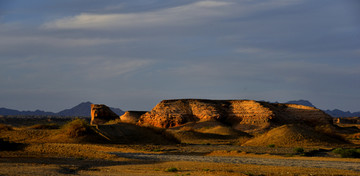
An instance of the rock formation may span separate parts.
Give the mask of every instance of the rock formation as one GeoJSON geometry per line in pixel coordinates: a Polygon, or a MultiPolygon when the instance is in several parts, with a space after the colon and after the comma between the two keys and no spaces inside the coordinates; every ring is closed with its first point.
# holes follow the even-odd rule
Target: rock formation
{"type": "Polygon", "coordinates": [[[124,115],[120,116],[121,123],[122,122],[134,124],[136,124],[138,121],[141,115],[145,114],[148,111],[126,111],[124,115]]]}
{"type": "Polygon", "coordinates": [[[108,107],[106,105],[100,104],[91,104],[91,123],[92,125],[97,124],[103,124],[111,120],[119,119],[119,116],[115,113],[108,107]]]}
{"type": "Polygon", "coordinates": [[[204,121],[209,120],[216,120],[230,125],[235,129],[246,132],[250,132],[262,131],[274,126],[280,126],[284,124],[299,123],[304,123],[310,126],[332,124],[332,118],[321,110],[311,107],[300,105],[260,102],[252,100],[213,100],[191,99],[179,99],[175,100],[164,100],[155,106],[151,111],[144,114],[139,118],[138,125],[151,126],[166,128],[179,126],[188,122],[204,121]]]}

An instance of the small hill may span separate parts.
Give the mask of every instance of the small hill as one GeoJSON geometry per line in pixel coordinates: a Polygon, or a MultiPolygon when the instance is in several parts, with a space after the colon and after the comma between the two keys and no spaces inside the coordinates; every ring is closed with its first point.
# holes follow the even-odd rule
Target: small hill
{"type": "Polygon", "coordinates": [[[182,143],[195,144],[241,144],[250,139],[251,136],[249,134],[239,131],[235,130],[230,126],[224,124],[220,122],[212,120],[207,120],[209,121],[190,122],[184,125],[167,129],[166,132],[171,135],[175,138],[182,143]]]}
{"type": "Polygon", "coordinates": [[[174,144],[176,143],[174,139],[172,138],[166,138],[166,135],[163,134],[163,130],[160,130],[156,131],[155,129],[144,127],[140,127],[136,125],[127,123],[117,123],[119,124],[99,125],[96,128],[96,132],[107,139],[109,143],[130,144],[164,144],[162,145],[169,144],[174,144]]]}
{"type": "Polygon", "coordinates": [[[310,101],[306,100],[294,100],[286,102],[286,104],[294,104],[307,106],[311,107],[315,107],[310,101]]]}
{"type": "Polygon", "coordinates": [[[290,147],[297,146],[332,146],[335,144],[343,144],[346,142],[331,137],[326,135],[311,128],[305,125],[288,124],[272,129],[267,132],[248,141],[242,145],[247,146],[266,146],[272,144],[279,146],[286,146],[290,147]]]}

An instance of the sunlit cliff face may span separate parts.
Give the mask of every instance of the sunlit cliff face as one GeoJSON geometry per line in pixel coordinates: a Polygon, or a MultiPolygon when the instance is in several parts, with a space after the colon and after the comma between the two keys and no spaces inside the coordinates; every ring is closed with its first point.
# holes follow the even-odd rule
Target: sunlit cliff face
{"type": "Polygon", "coordinates": [[[169,128],[179,126],[189,122],[196,122],[201,121],[214,120],[225,123],[240,131],[249,132],[261,131],[273,126],[279,126],[285,124],[300,123],[304,123],[310,126],[323,125],[332,123],[331,118],[321,110],[311,107],[299,105],[261,102],[250,100],[212,100],[190,99],[180,99],[176,100],[164,100],[154,107],[151,111],[141,115],[137,125],[147,125],[164,128],[169,128]]]}

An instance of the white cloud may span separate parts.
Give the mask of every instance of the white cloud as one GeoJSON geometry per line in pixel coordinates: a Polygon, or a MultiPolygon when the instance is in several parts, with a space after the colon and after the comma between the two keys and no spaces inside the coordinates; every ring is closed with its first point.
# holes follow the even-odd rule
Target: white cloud
{"type": "Polygon", "coordinates": [[[122,28],[145,27],[158,27],[163,25],[174,26],[178,26],[202,24],[207,22],[216,20],[217,18],[226,17],[236,18],[261,11],[279,8],[280,7],[297,4],[303,0],[298,0],[288,1],[280,0],[260,2],[254,2],[245,0],[243,1],[226,1],[204,0],[202,1],[198,1],[190,4],[147,12],[129,13],[115,13],[109,14],[87,13],[82,13],[78,15],[66,17],[45,23],[42,27],[49,29],[115,29],[122,28]]]}
{"type": "Polygon", "coordinates": [[[139,70],[143,68],[152,64],[153,63],[151,60],[137,59],[125,59],[123,58],[115,59],[93,58],[93,59],[89,61],[89,58],[84,58],[82,63],[82,61],[81,60],[77,61],[81,67],[83,71],[81,71],[85,78],[89,80],[95,80],[111,78],[118,77],[126,77],[129,73],[138,71],[139,70]]]}
{"type": "Polygon", "coordinates": [[[111,44],[117,44],[126,42],[133,41],[133,39],[119,39],[113,38],[115,39],[105,38],[94,38],[90,37],[86,38],[65,38],[55,37],[48,35],[39,36],[37,35],[32,35],[27,36],[4,36],[0,42],[0,46],[6,47],[7,46],[12,46],[27,45],[25,44],[32,45],[37,45],[35,44],[47,46],[62,47],[68,47],[93,46],[111,44]]]}
{"type": "Polygon", "coordinates": [[[183,25],[180,23],[193,23],[197,22],[201,19],[209,18],[224,15],[222,7],[229,7],[232,3],[227,2],[209,1],[201,1],[190,4],[156,11],[148,12],[137,13],[115,14],[102,14],[84,13],[72,17],[68,17],[49,22],[44,24],[43,27],[50,29],[96,29],[119,28],[134,27],[147,26],[149,25],[154,26],[167,24],[170,25],[183,25]]]}
{"type": "Polygon", "coordinates": [[[252,54],[257,53],[261,53],[268,52],[268,50],[259,48],[249,47],[242,47],[237,49],[236,48],[235,52],[240,53],[252,54]]]}

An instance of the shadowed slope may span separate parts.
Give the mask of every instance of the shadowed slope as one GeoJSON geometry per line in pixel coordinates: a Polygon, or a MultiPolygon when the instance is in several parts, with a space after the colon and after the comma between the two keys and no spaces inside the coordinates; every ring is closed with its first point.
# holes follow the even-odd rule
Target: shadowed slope
{"type": "Polygon", "coordinates": [[[345,144],[345,142],[338,139],[333,138],[322,133],[318,132],[311,128],[305,125],[287,124],[289,125],[284,125],[273,129],[267,132],[248,141],[242,145],[249,146],[266,146],[272,144],[279,146],[329,146],[335,144],[345,144]]]}

